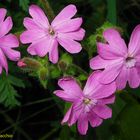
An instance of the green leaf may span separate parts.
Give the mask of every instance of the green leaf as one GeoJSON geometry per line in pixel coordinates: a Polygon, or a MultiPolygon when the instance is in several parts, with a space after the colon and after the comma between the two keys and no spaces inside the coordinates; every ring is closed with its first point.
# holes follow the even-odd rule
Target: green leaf
{"type": "Polygon", "coordinates": [[[13,86],[24,88],[25,86],[23,82],[19,79],[11,75],[6,76],[4,73],[2,76],[1,74],[0,83],[0,103],[1,103],[6,107],[12,108],[16,106],[19,106],[20,104],[21,103],[17,100],[17,96],[18,98],[19,96],[13,86]]]}
{"type": "Polygon", "coordinates": [[[19,0],[19,4],[25,12],[26,10],[27,12],[28,8],[29,0],[19,0]]]}
{"type": "Polygon", "coordinates": [[[123,109],[118,118],[116,121],[117,121],[118,127],[116,135],[117,139],[119,137],[120,140],[139,140],[140,138],[139,132],[140,128],[140,105],[136,105],[138,104],[135,105],[127,106],[123,109]]]}
{"type": "Polygon", "coordinates": [[[11,84],[18,87],[25,88],[25,86],[22,80],[18,78],[11,75],[8,75],[8,78],[11,80],[9,80],[11,84]]]}
{"type": "Polygon", "coordinates": [[[52,68],[50,72],[51,74],[51,78],[55,79],[56,78],[60,77],[60,73],[61,74],[60,70],[53,66],[52,67],[52,68]]]}

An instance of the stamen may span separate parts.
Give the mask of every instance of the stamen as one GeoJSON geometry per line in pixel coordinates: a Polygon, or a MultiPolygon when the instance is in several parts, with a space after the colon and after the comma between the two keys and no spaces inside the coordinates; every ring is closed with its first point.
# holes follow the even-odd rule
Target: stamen
{"type": "Polygon", "coordinates": [[[91,99],[85,98],[83,100],[84,104],[86,104],[86,105],[90,103],[91,101],[91,99]]]}
{"type": "Polygon", "coordinates": [[[50,27],[49,29],[49,33],[50,35],[54,35],[55,34],[54,30],[50,27]]]}

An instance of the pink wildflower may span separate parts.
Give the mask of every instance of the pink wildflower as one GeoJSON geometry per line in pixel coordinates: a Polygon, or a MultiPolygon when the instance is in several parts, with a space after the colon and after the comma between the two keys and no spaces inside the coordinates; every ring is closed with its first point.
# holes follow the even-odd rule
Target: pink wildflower
{"type": "Polygon", "coordinates": [[[80,133],[81,134],[85,135],[88,129],[88,122],[90,122],[90,124],[92,127],[96,127],[100,125],[104,119],[110,118],[112,115],[112,111],[108,106],[107,108],[106,104],[110,104],[114,102],[115,98],[116,97],[112,94],[115,92],[116,88],[116,86],[114,82],[111,82],[113,83],[107,85],[103,85],[98,82],[98,80],[100,77],[101,72],[100,71],[96,71],[90,75],[84,88],[83,91],[81,89],[77,83],[74,79],[69,77],[61,79],[58,81],[58,85],[63,89],[61,90],[56,90],[54,93],[59,97],[66,101],[71,102],[72,104],[70,108],[64,117],[62,121],[62,124],[67,122],[69,126],[73,125],[77,120],[78,124],[78,130],[80,133]]]}
{"type": "Polygon", "coordinates": [[[13,25],[11,17],[7,17],[5,20],[5,17],[7,12],[6,9],[2,8],[0,8],[0,75],[2,72],[2,68],[4,68],[8,73],[8,66],[6,56],[11,60],[13,61],[17,61],[20,57],[20,53],[18,51],[14,50],[13,49],[13,48],[17,48],[19,45],[19,44],[18,40],[16,36],[12,34],[8,34],[8,33],[12,28],[13,25]]]}
{"type": "Polygon", "coordinates": [[[98,69],[104,69],[104,70],[101,75],[102,75],[100,81],[101,83],[106,84],[113,82],[111,81],[116,81],[117,87],[119,89],[124,89],[126,85],[127,82],[127,80],[131,88],[135,88],[139,86],[140,82],[140,25],[138,25],[133,31],[131,36],[130,41],[128,45],[128,49],[127,47],[124,40],[123,40],[118,32],[114,29],[108,29],[104,31],[103,35],[105,39],[108,43],[104,44],[105,43],[97,43],[98,51],[98,53],[99,55],[91,59],[90,63],[90,67],[95,70],[98,69]]]}
{"type": "Polygon", "coordinates": [[[62,10],[55,18],[50,25],[48,19],[44,13],[41,8],[36,5],[31,5],[29,9],[29,12],[32,17],[32,18],[25,17],[23,24],[27,29],[20,37],[22,43],[31,43],[27,50],[31,55],[37,55],[41,57],[44,57],[48,52],[49,54],[49,60],[53,63],[57,63],[58,61],[58,44],[60,44],[64,49],[70,53],[76,53],[80,52],[82,48],[80,44],[81,43],[76,42],[82,40],[85,34],[85,30],[80,27],[82,23],[82,18],[76,18],[72,19],[72,17],[76,14],[77,10],[75,6],[73,5],[69,5],[62,10]]]}

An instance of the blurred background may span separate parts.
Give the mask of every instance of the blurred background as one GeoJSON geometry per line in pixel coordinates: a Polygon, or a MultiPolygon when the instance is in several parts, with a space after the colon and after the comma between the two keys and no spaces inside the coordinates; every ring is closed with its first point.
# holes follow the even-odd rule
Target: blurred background
{"type": "Polygon", "coordinates": [[[109,27],[115,27],[121,32],[127,43],[128,43],[131,32],[136,25],[140,23],[140,0],[47,0],[49,1],[41,0],[0,0],[0,7],[6,8],[9,16],[13,17],[14,26],[11,32],[18,36],[25,30],[23,26],[23,17],[29,16],[28,9],[29,5],[34,4],[38,5],[48,14],[46,3],[49,3],[55,15],[57,15],[63,8],[69,4],[76,4],[78,11],[77,16],[83,17],[83,27],[86,31],[86,36],[82,43],[83,49],[79,54],[73,55],[68,54],[62,49],[60,49],[60,59],[57,65],[53,65],[48,62],[47,57],[43,58],[33,57],[26,53],[27,45],[22,45],[21,43],[19,49],[28,64],[28,67],[21,69],[16,66],[17,64],[9,61],[9,74],[7,77],[4,72],[0,77],[0,134],[12,134],[13,136],[12,140],[140,140],[140,89],[131,90],[128,86],[124,91],[116,92],[116,103],[110,106],[113,110],[113,116],[110,120],[105,120],[102,125],[97,128],[91,128],[90,126],[86,136],[79,135],[75,125],[70,128],[67,126],[61,126],[61,121],[69,105],[53,95],[53,91],[57,89],[57,80],[64,75],[71,75],[77,79],[81,85],[84,85],[88,75],[91,71],[88,63],[90,58],[96,55],[96,41],[102,40],[102,34],[103,30],[109,27]],[[37,68],[39,64],[41,67],[37,68]]]}

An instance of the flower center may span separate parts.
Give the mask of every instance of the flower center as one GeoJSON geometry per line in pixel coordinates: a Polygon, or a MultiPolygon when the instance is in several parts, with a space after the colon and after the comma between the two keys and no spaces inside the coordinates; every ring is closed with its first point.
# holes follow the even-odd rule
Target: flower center
{"type": "Polygon", "coordinates": [[[125,61],[126,61],[126,67],[129,68],[134,67],[136,62],[136,60],[132,57],[127,57],[125,61]]]}
{"type": "Polygon", "coordinates": [[[51,36],[55,35],[55,31],[50,27],[48,31],[50,35],[53,35],[51,36]]]}
{"type": "Polygon", "coordinates": [[[92,100],[88,98],[84,98],[83,101],[85,105],[86,103],[86,105],[90,103],[91,101],[92,100]]]}

